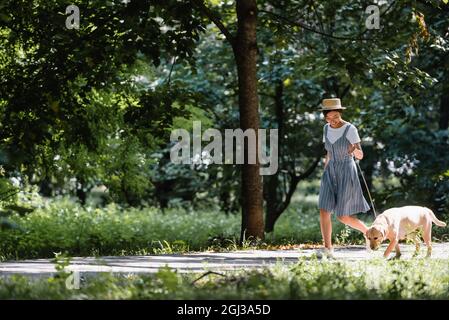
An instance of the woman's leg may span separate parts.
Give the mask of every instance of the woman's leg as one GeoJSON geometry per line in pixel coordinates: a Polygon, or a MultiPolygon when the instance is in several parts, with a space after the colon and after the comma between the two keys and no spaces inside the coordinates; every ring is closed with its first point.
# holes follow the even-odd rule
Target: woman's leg
{"type": "Polygon", "coordinates": [[[329,249],[332,248],[331,238],[332,230],[331,213],[323,209],[320,209],[320,226],[322,235],[324,242],[325,247],[329,249]]]}
{"type": "Polygon", "coordinates": [[[368,227],[360,220],[352,216],[339,216],[338,219],[341,222],[365,234],[368,229],[368,227]]]}
{"type": "Polygon", "coordinates": [[[365,240],[366,246],[367,251],[371,251],[368,238],[366,236],[366,232],[368,228],[362,221],[352,216],[341,216],[337,219],[341,222],[363,233],[365,240]]]}

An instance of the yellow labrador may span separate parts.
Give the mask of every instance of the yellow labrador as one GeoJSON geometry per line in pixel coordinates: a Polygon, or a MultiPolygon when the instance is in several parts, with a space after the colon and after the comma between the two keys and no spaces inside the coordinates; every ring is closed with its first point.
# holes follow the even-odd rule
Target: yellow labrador
{"type": "Polygon", "coordinates": [[[427,248],[427,257],[431,256],[432,249],[431,244],[431,234],[432,222],[439,226],[443,227],[447,224],[437,219],[433,212],[429,208],[418,206],[406,206],[402,207],[397,207],[386,210],[376,218],[371,227],[367,230],[366,235],[370,244],[370,248],[374,250],[378,249],[382,242],[386,239],[390,239],[390,244],[384,253],[384,257],[388,257],[394,247],[396,254],[396,258],[400,257],[399,241],[406,238],[414,240],[416,247],[415,255],[419,252],[419,241],[418,231],[423,231],[423,238],[427,248]]]}

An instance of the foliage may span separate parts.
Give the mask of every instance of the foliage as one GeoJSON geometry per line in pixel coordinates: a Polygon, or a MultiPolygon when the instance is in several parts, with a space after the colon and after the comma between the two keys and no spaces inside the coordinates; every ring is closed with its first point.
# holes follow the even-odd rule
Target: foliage
{"type": "Polygon", "coordinates": [[[189,98],[189,94],[163,80],[168,62],[174,58],[180,61],[191,58],[192,51],[202,27],[198,18],[192,16],[192,6],[176,1],[135,1],[128,4],[110,1],[80,2],[81,22],[79,29],[65,29],[65,9],[67,5],[64,1],[36,1],[3,1],[0,6],[2,13],[0,20],[0,143],[1,162],[10,178],[13,174],[27,175],[32,183],[40,184],[43,193],[49,196],[59,193],[75,192],[82,197],[87,190],[98,184],[108,185],[115,200],[133,205],[141,205],[140,199],[148,196],[151,186],[148,169],[151,153],[161,142],[167,140],[167,133],[174,117],[184,115],[183,106],[189,98]],[[68,183],[75,178],[75,191],[68,183]],[[118,157],[104,160],[115,153],[118,157]],[[137,158],[144,158],[141,164],[137,158]],[[117,187],[117,177],[121,180],[117,187]]]}
{"type": "Polygon", "coordinates": [[[8,218],[23,230],[5,230],[0,232],[0,255],[2,259],[52,257],[56,251],[73,255],[99,255],[144,254],[156,252],[182,251],[197,250],[207,247],[209,236],[223,234],[230,238],[237,233],[239,219],[235,216],[226,216],[216,212],[200,212],[190,213],[181,209],[168,211],[164,214],[160,210],[153,208],[133,208],[125,209],[113,203],[103,208],[83,207],[67,198],[49,202],[24,217],[17,214],[12,215],[8,218]]]}

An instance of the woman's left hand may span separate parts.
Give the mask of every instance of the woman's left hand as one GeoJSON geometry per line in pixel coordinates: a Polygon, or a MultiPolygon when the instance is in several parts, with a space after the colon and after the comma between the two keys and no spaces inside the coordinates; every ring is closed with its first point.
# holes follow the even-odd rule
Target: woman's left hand
{"type": "Polygon", "coordinates": [[[354,157],[355,155],[356,159],[361,160],[363,157],[363,152],[361,150],[357,149],[354,150],[354,157]]]}
{"type": "Polygon", "coordinates": [[[358,148],[356,148],[356,144],[350,144],[348,149],[349,154],[354,154],[355,158],[359,160],[361,160],[363,157],[363,151],[358,148]]]}

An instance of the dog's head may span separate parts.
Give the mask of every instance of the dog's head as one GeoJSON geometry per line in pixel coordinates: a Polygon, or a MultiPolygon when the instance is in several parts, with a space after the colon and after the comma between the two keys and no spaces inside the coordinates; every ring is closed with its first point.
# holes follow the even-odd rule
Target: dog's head
{"type": "Polygon", "coordinates": [[[379,226],[372,226],[367,230],[365,234],[370,244],[370,248],[373,250],[377,250],[385,239],[386,235],[386,230],[383,228],[379,226]]]}

